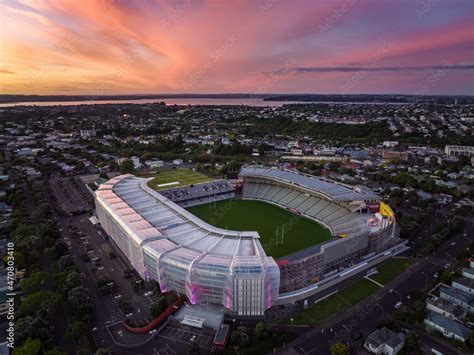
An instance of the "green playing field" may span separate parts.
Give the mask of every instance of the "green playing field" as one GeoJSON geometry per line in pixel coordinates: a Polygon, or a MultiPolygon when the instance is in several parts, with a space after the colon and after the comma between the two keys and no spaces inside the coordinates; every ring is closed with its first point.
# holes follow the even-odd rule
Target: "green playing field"
{"type": "Polygon", "coordinates": [[[194,171],[184,168],[181,168],[158,172],[152,179],[148,182],[148,186],[156,190],[159,190],[168,188],[179,187],[188,185],[212,181],[213,179],[209,177],[198,172],[194,171]]]}
{"type": "Polygon", "coordinates": [[[260,236],[260,240],[265,252],[275,258],[279,258],[323,242],[330,239],[330,232],[324,227],[316,222],[293,213],[287,210],[265,202],[249,200],[233,199],[192,207],[187,210],[209,223],[218,227],[243,231],[257,231],[260,236]]]}

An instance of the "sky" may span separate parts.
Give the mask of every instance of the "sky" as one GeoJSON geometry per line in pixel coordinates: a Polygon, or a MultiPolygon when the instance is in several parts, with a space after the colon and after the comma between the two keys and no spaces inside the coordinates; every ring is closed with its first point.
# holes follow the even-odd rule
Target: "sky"
{"type": "Polygon", "coordinates": [[[89,95],[191,93],[287,93],[352,94],[364,93],[387,94],[474,94],[474,1],[470,0],[241,0],[179,0],[175,1],[131,0],[0,0],[0,94],[32,94],[89,95]]]}

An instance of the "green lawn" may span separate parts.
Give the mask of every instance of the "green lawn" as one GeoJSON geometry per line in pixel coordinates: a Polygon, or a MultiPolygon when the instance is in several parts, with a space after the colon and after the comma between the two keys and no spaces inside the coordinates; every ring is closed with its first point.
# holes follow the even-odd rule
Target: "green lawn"
{"type": "MultiPolygon", "coordinates": [[[[356,304],[381,288],[368,279],[361,279],[352,285],[340,291],[310,307],[300,314],[294,317],[293,325],[298,325],[317,324],[326,319],[356,304]]],[[[404,258],[393,258],[378,268],[380,272],[370,278],[384,285],[389,282],[409,267],[410,263],[408,259],[404,258]]],[[[281,322],[284,324],[291,324],[290,319],[286,319],[281,322]]]]}
{"type": "MultiPolygon", "coordinates": [[[[381,288],[367,279],[361,279],[350,286],[307,308],[305,311],[298,315],[293,317],[293,324],[298,325],[317,324],[326,319],[342,311],[351,307],[381,288]]],[[[284,324],[291,324],[290,318],[288,318],[281,322],[284,324]]]]}
{"type": "Polygon", "coordinates": [[[179,168],[160,172],[153,176],[153,179],[148,182],[148,186],[154,189],[154,190],[158,190],[177,187],[206,182],[212,181],[213,179],[209,177],[198,172],[194,171],[184,168],[179,168]],[[177,182],[176,184],[165,186],[157,186],[160,185],[170,183],[177,182]]]}
{"type": "Polygon", "coordinates": [[[265,202],[249,200],[231,199],[189,208],[189,211],[209,223],[218,227],[243,231],[258,231],[261,243],[266,253],[276,258],[280,258],[284,256],[320,243],[330,239],[330,232],[320,224],[286,210],[265,202]],[[283,242],[276,243],[277,228],[280,239],[283,231],[283,242]]]}
{"type": "Polygon", "coordinates": [[[378,268],[378,273],[374,275],[370,276],[370,278],[384,285],[391,281],[393,279],[399,274],[406,270],[410,265],[409,259],[404,258],[392,258],[384,264],[378,268]]]}

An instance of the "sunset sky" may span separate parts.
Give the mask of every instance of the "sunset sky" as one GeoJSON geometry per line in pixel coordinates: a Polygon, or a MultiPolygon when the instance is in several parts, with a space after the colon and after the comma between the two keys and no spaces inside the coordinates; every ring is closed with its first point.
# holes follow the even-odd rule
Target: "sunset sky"
{"type": "Polygon", "coordinates": [[[252,1],[230,0],[201,1],[197,0],[162,1],[64,0],[0,0],[0,93],[47,94],[86,94],[197,93],[379,93],[432,94],[474,94],[474,0],[315,0],[311,1],[257,0],[252,1]]]}

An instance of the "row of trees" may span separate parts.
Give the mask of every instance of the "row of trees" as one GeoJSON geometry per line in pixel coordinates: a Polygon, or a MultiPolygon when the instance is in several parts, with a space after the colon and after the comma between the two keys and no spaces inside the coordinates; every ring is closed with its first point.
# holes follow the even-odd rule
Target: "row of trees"
{"type": "Polygon", "coordinates": [[[89,291],[82,284],[82,279],[74,264],[74,261],[68,253],[68,247],[66,243],[59,239],[59,233],[52,210],[45,193],[39,184],[35,185],[18,183],[16,188],[8,197],[12,205],[15,217],[12,223],[10,233],[12,239],[15,244],[15,259],[17,268],[24,271],[25,277],[18,283],[23,295],[16,313],[15,332],[15,347],[13,354],[36,354],[41,351],[48,355],[67,354],[56,346],[54,342],[56,332],[55,323],[60,319],[56,315],[64,305],[70,317],[66,335],[71,340],[80,341],[90,330],[91,308],[89,291]],[[49,258],[54,274],[54,279],[47,273],[45,268],[49,258]]]}
{"type": "Polygon", "coordinates": [[[46,355],[58,355],[67,353],[54,346],[53,338],[55,333],[55,328],[53,323],[54,317],[61,304],[61,296],[49,287],[49,275],[41,269],[40,257],[46,248],[54,248],[58,234],[52,215],[52,210],[48,200],[39,186],[34,186],[29,183],[23,185],[23,176],[11,173],[17,187],[6,196],[13,209],[13,217],[9,232],[11,238],[15,244],[15,261],[17,270],[24,270],[25,276],[19,283],[19,287],[23,294],[22,298],[16,311],[15,334],[15,348],[12,354],[36,354],[42,349],[46,355]],[[48,349],[44,348],[44,344],[48,344],[48,349]]]}

